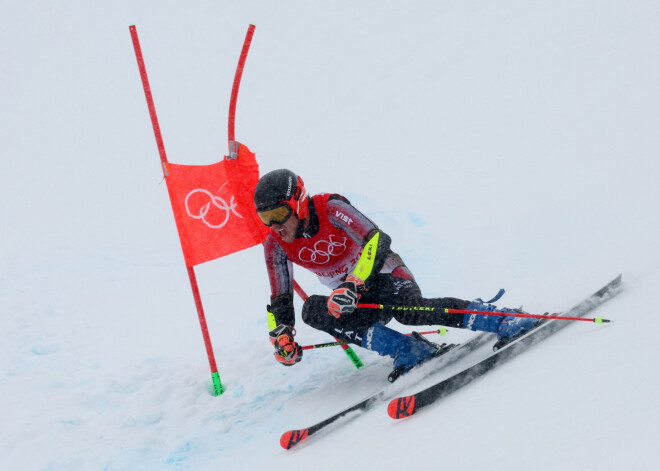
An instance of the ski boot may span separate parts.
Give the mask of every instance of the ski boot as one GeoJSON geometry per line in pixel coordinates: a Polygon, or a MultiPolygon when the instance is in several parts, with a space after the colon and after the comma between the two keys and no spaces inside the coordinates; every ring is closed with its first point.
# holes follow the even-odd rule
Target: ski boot
{"type": "Polygon", "coordinates": [[[439,355],[448,351],[447,347],[442,347],[434,344],[424,339],[418,334],[414,337],[405,335],[397,331],[391,329],[378,322],[369,328],[363,338],[361,346],[369,350],[374,351],[383,356],[389,356],[394,359],[394,370],[388,375],[388,381],[393,382],[400,376],[414,367],[419,365],[439,355]]]}
{"type": "MultiPolygon", "coordinates": [[[[522,317],[489,315],[467,314],[464,317],[464,327],[476,331],[492,332],[497,334],[498,340],[493,348],[494,351],[498,350],[518,337],[519,337],[533,328],[539,323],[538,319],[522,317]]],[[[522,313],[524,312],[518,309],[497,309],[497,307],[491,304],[483,304],[475,301],[469,304],[466,310],[479,311],[522,313]]]]}

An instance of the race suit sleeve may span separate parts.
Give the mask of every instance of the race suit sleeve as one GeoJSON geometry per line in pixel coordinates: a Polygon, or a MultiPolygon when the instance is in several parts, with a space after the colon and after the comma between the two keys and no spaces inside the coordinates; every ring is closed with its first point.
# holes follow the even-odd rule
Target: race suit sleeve
{"type": "Polygon", "coordinates": [[[273,237],[269,235],[264,244],[264,250],[265,258],[271,291],[271,303],[268,307],[268,312],[272,314],[276,325],[282,324],[291,326],[295,326],[295,313],[293,305],[293,267],[285,252],[273,237]]]}

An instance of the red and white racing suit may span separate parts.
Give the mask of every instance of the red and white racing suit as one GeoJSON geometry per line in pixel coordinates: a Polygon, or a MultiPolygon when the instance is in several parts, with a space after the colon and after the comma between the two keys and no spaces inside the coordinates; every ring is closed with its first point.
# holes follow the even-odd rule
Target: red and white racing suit
{"type": "MultiPolygon", "coordinates": [[[[372,221],[360,212],[345,198],[339,195],[326,193],[313,196],[309,203],[310,222],[299,237],[290,243],[283,241],[276,231],[272,230],[264,244],[265,256],[271,290],[271,305],[268,310],[274,314],[277,324],[295,325],[295,314],[293,306],[293,263],[314,272],[322,283],[332,289],[340,285],[354,269],[366,244],[379,229],[372,221]]],[[[432,311],[414,310],[398,311],[393,315],[389,312],[373,309],[357,309],[352,313],[337,319],[327,313],[327,296],[311,296],[304,304],[302,316],[304,322],[343,340],[360,344],[363,333],[376,322],[388,323],[394,316],[401,324],[416,325],[442,325],[462,327],[463,315],[444,314],[438,309],[432,311]]],[[[373,270],[365,282],[365,289],[360,302],[369,303],[411,305],[432,305],[439,308],[464,309],[470,302],[452,298],[424,299],[415,279],[398,254],[390,249],[390,237],[381,231],[373,270]]]]}

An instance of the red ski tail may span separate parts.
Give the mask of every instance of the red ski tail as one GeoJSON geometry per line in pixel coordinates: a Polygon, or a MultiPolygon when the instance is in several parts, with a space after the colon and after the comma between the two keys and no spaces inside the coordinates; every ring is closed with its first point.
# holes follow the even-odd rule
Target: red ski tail
{"type": "Polygon", "coordinates": [[[398,419],[408,417],[415,412],[415,396],[411,395],[398,398],[391,401],[388,406],[388,413],[390,417],[394,419],[398,419]]]}
{"type": "Polygon", "coordinates": [[[308,436],[309,429],[303,429],[299,430],[293,430],[285,432],[281,437],[280,442],[281,446],[285,449],[289,449],[296,445],[307,438],[308,436]]]}

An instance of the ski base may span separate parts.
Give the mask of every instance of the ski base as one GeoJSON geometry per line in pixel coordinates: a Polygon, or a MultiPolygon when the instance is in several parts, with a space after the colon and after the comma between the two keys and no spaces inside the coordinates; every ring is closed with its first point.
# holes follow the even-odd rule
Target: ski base
{"type": "MultiPolygon", "coordinates": [[[[387,391],[390,386],[386,386],[384,389],[366,398],[328,418],[308,428],[287,431],[280,437],[280,444],[283,448],[288,450],[306,440],[311,436],[322,430],[327,430],[329,426],[346,416],[352,413],[363,413],[371,409],[378,403],[387,399],[387,391]]],[[[420,381],[448,363],[459,359],[482,346],[492,338],[492,335],[487,333],[479,333],[468,341],[446,350],[444,355],[435,358],[424,365],[431,365],[434,367],[428,373],[419,379],[420,381]]]]}
{"type": "MultiPolygon", "coordinates": [[[[401,397],[392,400],[388,406],[388,413],[391,418],[398,419],[409,417],[420,410],[464,386],[509,359],[517,355],[529,347],[541,341],[567,325],[560,320],[547,320],[542,322],[528,332],[503,346],[497,350],[490,356],[476,364],[415,394],[401,397]]],[[[619,276],[567,312],[564,316],[582,317],[609,299],[618,294],[621,283],[621,274],[619,276]]]]}

